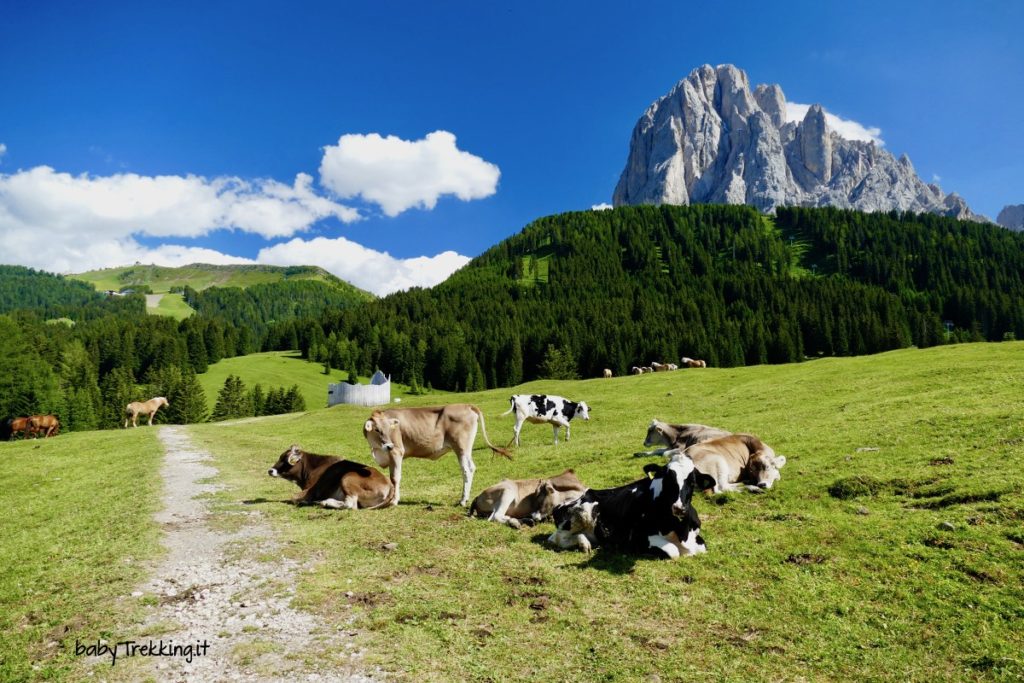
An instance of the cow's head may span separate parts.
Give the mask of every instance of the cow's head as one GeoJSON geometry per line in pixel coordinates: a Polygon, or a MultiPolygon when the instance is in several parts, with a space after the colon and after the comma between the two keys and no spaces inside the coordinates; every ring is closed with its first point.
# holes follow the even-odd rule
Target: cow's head
{"type": "Polygon", "coordinates": [[[644,447],[659,446],[669,447],[673,446],[676,436],[675,430],[672,430],[670,425],[653,418],[648,430],[644,443],[644,447]]]}
{"type": "Polygon", "coordinates": [[[537,488],[532,494],[536,508],[530,517],[536,522],[540,522],[551,517],[555,508],[565,503],[573,501],[581,495],[582,491],[575,490],[569,491],[559,491],[550,480],[545,479],[540,482],[537,488]]]}
{"type": "Polygon", "coordinates": [[[787,463],[784,455],[776,455],[770,447],[765,446],[750,456],[746,468],[747,479],[763,489],[769,489],[781,476],[780,469],[787,463]]]}
{"type": "Polygon", "coordinates": [[[277,461],[268,471],[268,475],[274,477],[280,477],[291,481],[295,481],[299,479],[301,475],[301,463],[304,453],[300,448],[298,444],[294,444],[281,454],[277,461]]]}
{"type": "Polygon", "coordinates": [[[364,424],[364,435],[371,448],[372,455],[379,465],[386,466],[390,464],[392,452],[400,456],[404,453],[399,422],[397,418],[388,417],[385,413],[375,410],[364,424]]]}
{"type": "Polygon", "coordinates": [[[678,518],[684,518],[688,513],[694,491],[710,489],[715,486],[714,478],[700,472],[695,467],[691,457],[684,455],[676,455],[664,466],[651,464],[644,467],[644,472],[653,475],[650,490],[657,505],[668,507],[673,515],[678,518]]]}
{"type": "Polygon", "coordinates": [[[589,409],[588,405],[584,401],[580,401],[577,405],[574,417],[577,417],[583,420],[589,420],[589,409]]]}

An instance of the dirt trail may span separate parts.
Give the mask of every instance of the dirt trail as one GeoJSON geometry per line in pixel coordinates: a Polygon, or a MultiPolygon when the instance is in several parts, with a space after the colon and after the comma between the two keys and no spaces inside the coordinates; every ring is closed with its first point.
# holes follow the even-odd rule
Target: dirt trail
{"type": "Polygon", "coordinates": [[[165,530],[164,543],[169,552],[150,580],[134,597],[155,596],[158,600],[147,626],[161,634],[146,638],[195,648],[191,664],[182,656],[145,657],[153,675],[159,681],[325,681],[368,682],[375,680],[359,670],[359,654],[350,636],[354,635],[343,619],[329,625],[290,606],[295,591],[293,578],[301,569],[277,551],[279,545],[272,530],[259,511],[247,511],[239,532],[221,532],[211,527],[212,515],[201,495],[221,488],[207,481],[217,473],[209,454],[193,447],[183,427],[164,426],[158,434],[166,449],[162,475],[164,482],[164,508],[156,517],[165,530]],[[170,630],[159,628],[159,624],[170,624],[170,630]],[[210,643],[202,655],[201,643],[210,643]]]}

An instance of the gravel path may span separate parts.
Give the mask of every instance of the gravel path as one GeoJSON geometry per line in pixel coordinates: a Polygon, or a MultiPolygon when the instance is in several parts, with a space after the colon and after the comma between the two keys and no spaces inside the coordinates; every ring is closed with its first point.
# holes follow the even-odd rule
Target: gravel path
{"type": "Polygon", "coordinates": [[[164,543],[169,552],[150,580],[134,597],[155,596],[158,601],[147,627],[161,634],[144,639],[195,647],[191,664],[184,655],[144,658],[158,681],[339,681],[364,683],[374,680],[359,671],[359,653],[351,639],[354,634],[343,618],[330,625],[289,606],[295,593],[294,576],[301,570],[295,562],[281,556],[271,528],[258,511],[247,511],[240,531],[228,533],[211,529],[212,516],[201,495],[221,488],[208,482],[217,472],[208,453],[194,449],[183,427],[164,426],[158,433],[167,451],[162,471],[165,488],[163,509],[156,517],[165,529],[164,543]],[[201,643],[209,643],[203,654],[201,643]]]}

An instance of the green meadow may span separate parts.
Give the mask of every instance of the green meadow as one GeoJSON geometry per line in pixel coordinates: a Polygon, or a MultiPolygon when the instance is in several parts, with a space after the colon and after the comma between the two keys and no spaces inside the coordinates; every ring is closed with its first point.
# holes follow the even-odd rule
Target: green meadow
{"type": "MultiPolygon", "coordinates": [[[[241,378],[248,390],[258,383],[266,390],[272,387],[290,388],[293,384],[297,384],[309,410],[313,410],[327,406],[327,384],[348,381],[347,371],[333,369],[329,375],[323,374],[323,364],[309,362],[301,358],[297,351],[273,351],[223,359],[210,367],[207,372],[197,376],[205,394],[209,408],[212,412],[218,395],[228,375],[235,375],[241,378]]],[[[392,382],[392,397],[405,397],[409,387],[392,382]]],[[[360,382],[367,383],[369,378],[361,377],[360,382]]]]}
{"type": "MultiPolygon", "coordinates": [[[[300,606],[340,625],[353,618],[368,664],[380,666],[396,680],[711,681],[958,681],[1021,680],[1024,670],[1024,342],[901,350],[869,357],[828,358],[792,365],[696,370],[608,379],[533,382],[519,387],[460,395],[404,397],[402,406],[467,401],[482,407],[491,441],[507,444],[514,420],[503,415],[511,393],[547,392],[589,402],[592,420],[573,423],[572,441],[553,445],[549,426],[526,424],[512,461],[491,455],[478,435],[473,494],[503,478],[553,475],[571,466],[588,486],[610,487],[638,479],[651,457],[636,457],[651,418],[700,423],[757,434],[789,459],[779,483],[767,493],[695,497],[709,553],[672,562],[602,553],[557,552],[545,546],[551,523],[518,531],[467,516],[455,504],[462,487],[456,458],[405,462],[401,506],[377,511],[330,511],[286,505],[295,485],[266,476],[267,469],[290,444],[363,462],[371,461],[361,428],[371,409],[345,406],[234,423],[189,426],[193,440],[213,453],[225,489],[214,496],[214,513],[235,524],[240,510],[261,510],[305,569],[296,578],[300,606]]],[[[23,672],[40,660],[57,679],[75,635],[114,629],[125,617],[105,597],[124,593],[138,571],[118,559],[153,555],[156,461],[150,429],[128,433],[65,434],[35,448],[33,441],[0,445],[8,464],[0,498],[9,510],[0,540],[4,556],[17,559],[18,577],[3,582],[4,628],[4,671],[23,672]],[[96,538],[105,538],[102,563],[90,556],[96,538]],[[147,483],[140,487],[121,473],[128,465],[147,483]],[[74,502],[88,493],[91,508],[74,502]],[[64,644],[47,652],[51,638],[64,644]]]]}
{"type": "Polygon", "coordinates": [[[0,681],[74,679],[74,642],[111,638],[123,632],[120,626],[135,619],[140,607],[125,599],[147,576],[147,563],[160,554],[159,529],[152,516],[160,507],[160,467],[163,451],[153,429],[73,433],[48,439],[0,443],[4,464],[0,473],[0,585],[0,681]]]}

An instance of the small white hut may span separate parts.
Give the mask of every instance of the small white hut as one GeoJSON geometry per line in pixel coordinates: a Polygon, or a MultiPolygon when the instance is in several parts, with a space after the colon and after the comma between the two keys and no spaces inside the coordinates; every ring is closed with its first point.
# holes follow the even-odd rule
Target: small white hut
{"type": "Polygon", "coordinates": [[[390,402],[391,381],[389,376],[385,376],[382,371],[377,370],[370,380],[370,384],[350,384],[346,382],[328,384],[328,407],[343,403],[366,406],[373,406],[386,404],[390,402]]]}

